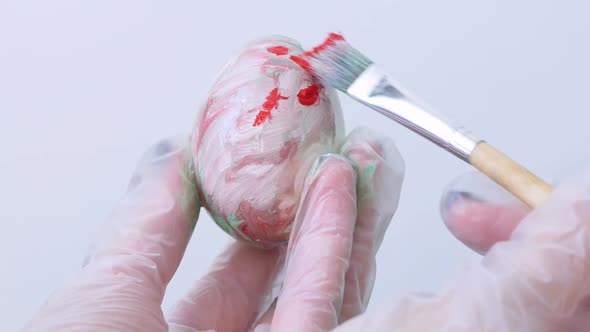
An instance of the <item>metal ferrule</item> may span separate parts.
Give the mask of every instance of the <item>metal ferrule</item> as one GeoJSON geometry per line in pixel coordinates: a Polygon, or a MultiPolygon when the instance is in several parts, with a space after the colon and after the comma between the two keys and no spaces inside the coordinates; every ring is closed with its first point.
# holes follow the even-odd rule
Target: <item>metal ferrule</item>
{"type": "Polygon", "coordinates": [[[380,113],[410,129],[457,156],[461,159],[468,162],[471,154],[480,140],[473,136],[465,128],[453,126],[451,123],[420,106],[405,93],[399,90],[399,86],[374,64],[368,67],[354,82],[346,91],[350,96],[380,113]]]}

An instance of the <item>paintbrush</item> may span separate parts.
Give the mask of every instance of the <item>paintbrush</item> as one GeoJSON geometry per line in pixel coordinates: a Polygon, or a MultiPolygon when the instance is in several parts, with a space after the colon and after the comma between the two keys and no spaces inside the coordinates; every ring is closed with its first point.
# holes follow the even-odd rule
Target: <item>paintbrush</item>
{"type": "Polygon", "coordinates": [[[340,35],[332,33],[321,45],[299,56],[292,56],[291,59],[307,70],[325,84],[333,87],[347,94],[358,101],[410,129],[470,164],[511,193],[530,207],[535,207],[545,200],[552,190],[551,186],[522,166],[483,140],[479,139],[463,127],[454,125],[420,105],[404,91],[400,87],[389,75],[358,50],[354,48],[340,35]]]}

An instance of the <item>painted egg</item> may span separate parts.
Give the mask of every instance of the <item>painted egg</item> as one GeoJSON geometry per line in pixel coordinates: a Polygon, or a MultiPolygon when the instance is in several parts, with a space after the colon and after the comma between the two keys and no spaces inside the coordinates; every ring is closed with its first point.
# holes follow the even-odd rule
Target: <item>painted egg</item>
{"type": "Polygon", "coordinates": [[[341,110],[335,91],[323,86],[290,58],[304,52],[299,43],[284,37],[272,37],[250,43],[231,61],[227,64],[217,78],[197,119],[191,140],[192,153],[197,180],[197,186],[202,203],[213,219],[225,232],[237,239],[246,241],[260,247],[269,248],[287,241],[303,189],[305,177],[319,155],[335,151],[342,139],[343,125],[341,110]]]}

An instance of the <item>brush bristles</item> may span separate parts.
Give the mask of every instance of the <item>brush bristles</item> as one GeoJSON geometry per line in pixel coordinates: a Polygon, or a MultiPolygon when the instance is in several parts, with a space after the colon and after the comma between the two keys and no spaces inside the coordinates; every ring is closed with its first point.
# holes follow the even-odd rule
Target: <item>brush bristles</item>
{"type": "Polygon", "coordinates": [[[308,63],[309,70],[322,81],[326,84],[342,91],[346,91],[354,82],[373,62],[345,41],[343,37],[332,33],[329,38],[321,45],[315,48],[313,51],[305,53],[302,58],[308,63]]]}

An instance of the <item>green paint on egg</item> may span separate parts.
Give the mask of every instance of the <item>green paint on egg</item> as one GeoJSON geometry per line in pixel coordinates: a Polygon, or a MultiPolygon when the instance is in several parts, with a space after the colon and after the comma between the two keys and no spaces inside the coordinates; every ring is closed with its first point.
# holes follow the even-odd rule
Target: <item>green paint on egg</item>
{"type": "Polygon", "coordinates": [[[237,217],[235,211],[233,214],[228,217],[228,222],[232,227],[237,228],[238,228],[238,226],[244,222],[238,218],[237,217]]]}
{"type": "Polygon", "coordinates": [[[202,168],[199,168],[199,177],[203,194],[205,201],[209,208],[208,210],[212,218],[220,228],[228,234],[235,238],[237,238],[233,230],[229,227],[228,223],[221,215],[216,208],[212,203],[210,197],[205,190],[205,181],[203,173],[204,173],[202,168]]]}
{"type": "Polygon", "coordinates": [[[196,180],[193,164],[193,160],[189,149],[187,148],[185,152],[183,169],[180,170],[180,174],[182,179],[182,193],[180,194],[179,201],[183,215],[189,219],[190,231],[193,231],[197,222],[200,210],[200,202],[197,191],[196,180]]]}

